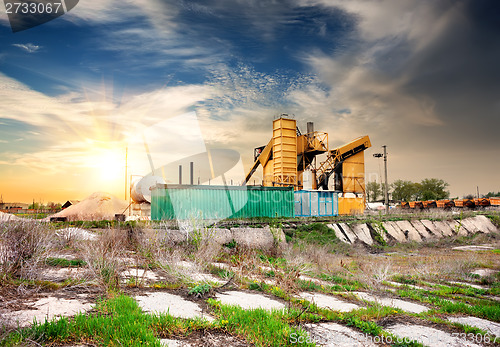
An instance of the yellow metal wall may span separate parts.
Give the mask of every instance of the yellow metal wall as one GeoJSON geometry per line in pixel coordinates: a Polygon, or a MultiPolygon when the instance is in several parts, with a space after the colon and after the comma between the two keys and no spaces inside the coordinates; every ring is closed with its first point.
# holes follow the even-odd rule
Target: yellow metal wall
{"type": "Polygon", "coordinates": [[[346,193],[365,194],[365,187],[364,152],[360,152],[349,158],[344,161],[342,170],[343,176],[343,192],[346,193]]]}
{"type": "Polygon", "coordinates": [[[280,118],[273,121],[273,180],[276,185],[297,185],[297,144],[296,121],[292,119],[280,118]]]}
{"type": "Polygon", "coordinates": [[[338,199],[339,215],[354,215],[363,214],[365,209],[365,199],[363,198],[358,198],[360,197],[353,198],[339,197],[338,199]]]}
{"type": "Polygon", "coordinates": [[[273,186],[274,168],[274,160],[272,159],[267,162],[267,163],[263,168],[263,186],[273,186]]]}

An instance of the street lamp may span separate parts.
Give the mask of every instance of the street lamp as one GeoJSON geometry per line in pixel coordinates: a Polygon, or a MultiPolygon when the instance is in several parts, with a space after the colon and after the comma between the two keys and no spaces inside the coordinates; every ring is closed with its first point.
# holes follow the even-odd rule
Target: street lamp
{"type": "Polygon", "coordinates": [[[385,186],[384,188],[385,192],[385,198],[386,214],[390,213],[389,212],[389,206],[388,191],[388,187],[387,168],[387,156],[386,145],[383,145],[384,152],[382,153],[376,153],[372,155],[376,158],[384,158],[385,178],[385,186]]]}

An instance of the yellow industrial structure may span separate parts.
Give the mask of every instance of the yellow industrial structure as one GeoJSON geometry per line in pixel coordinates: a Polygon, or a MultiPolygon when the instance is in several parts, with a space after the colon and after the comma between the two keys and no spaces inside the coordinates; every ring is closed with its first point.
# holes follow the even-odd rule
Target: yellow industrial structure
{"type": "Polygon", "coordinates": [[[342,193],[339,199],[339,214],[358,214],[363,213],[365,206],[364,157],[364,151],[371,146],[369,136],[363,136],[335,149],[328,150],[328,133],[314,131],[313,122],[307,122],[307,134],[301,134],[296,124],[296,120],[289,118],[286,114],[273,121],[273,137],[266,146],[255,148],[254,153],[254,163],[246,176],[244,184],[248,182],[257,169],[261,165],[263,169],[263,186],[293,186],[295,190],[312,190],[319,189],[328,190],[330,180],[333,175],[333,180],[330,186],[335,190],[342,193]],[[317,165],[317,155],[326,154],[326,159],[317,165]]]}

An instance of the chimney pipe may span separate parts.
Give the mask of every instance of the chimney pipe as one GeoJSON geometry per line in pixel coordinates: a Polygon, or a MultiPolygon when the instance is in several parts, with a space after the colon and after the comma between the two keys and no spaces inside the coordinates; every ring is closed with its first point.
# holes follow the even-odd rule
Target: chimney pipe
{"type": "Polygon", "coordinates": [[[307,122],[307,131],[308,137],[312,137],[313,136],[312,134],[314,131],[314,123],[312,122],[307,122]]]}
{"type": "Polygon", "coordinates": [[[194,162],[190,162],[190,185],[194,185],[194,162]]]}

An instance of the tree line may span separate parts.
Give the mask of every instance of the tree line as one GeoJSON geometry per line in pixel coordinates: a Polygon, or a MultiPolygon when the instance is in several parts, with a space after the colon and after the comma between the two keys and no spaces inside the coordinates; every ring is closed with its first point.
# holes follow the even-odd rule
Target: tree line
{"type": "MultiPolygon", "coordinates": [[[[431,200],[437,200],[449,198],[450,193],[445,189],[450,185],[442,179],[432,178],[427,178],[419,182],[414,182],[406,180],[397,180],[389,185],[389,193],[392,201],[408,201],[431,200]]],[[[368,201],[373,202],[384,198],[385,184],[374,181],[366,183],[366,190],[368,201]]]]}

